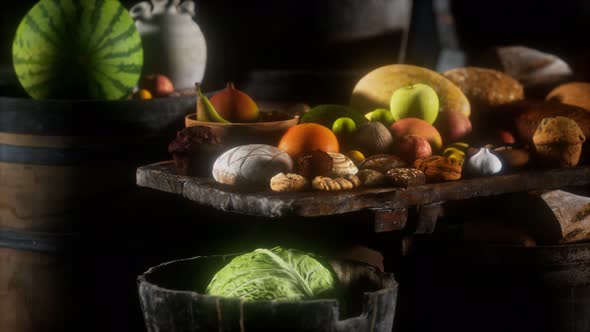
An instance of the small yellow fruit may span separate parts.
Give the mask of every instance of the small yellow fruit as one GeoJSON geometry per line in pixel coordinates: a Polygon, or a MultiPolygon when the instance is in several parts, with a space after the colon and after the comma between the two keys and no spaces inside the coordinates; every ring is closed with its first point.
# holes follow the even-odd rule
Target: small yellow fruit
{"type": "Polygon", "coordinates": [[[365,157],[360,151],[356,150],[351,150],[347,152],[346,151],[345,155],[354,162],[354,163],[358,165],[359,164],[366,159],[365,158],[365,157]]]}
{"type": "Polygon", "coordinates": [[[153,98],[153,97],[150,91],[146,89],[140,89],[137,94],[138,98],[144,100],[148,100],[153,98]]]}

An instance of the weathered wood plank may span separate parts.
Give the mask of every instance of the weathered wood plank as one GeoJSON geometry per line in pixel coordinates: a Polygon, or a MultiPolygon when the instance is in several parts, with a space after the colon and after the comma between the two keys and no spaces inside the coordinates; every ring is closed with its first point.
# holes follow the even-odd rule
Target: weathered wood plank
{"type": "Polygon", "coordinates": [[[267,188],[254,188],[232,187],[216,183],[213,179],[188,177],[177,175],[172,162],[163,162],[141,167],[137,170],[137,184],[140,186],[177,194],[201,204],[226,211],[275,218],[289,216],[311,217],[341,214],[370,208],[401,209],[411,206],[458,200],[516,192],[543,189],[554,189],[570,186],[578,186],[590,184],[590,166],[567,169],[537,170],[506,175],[474,178],[451,182],[430,184],[403,189],[397,188],[362,188],[341,192],[316,192],[276,193],[267,188]]]}

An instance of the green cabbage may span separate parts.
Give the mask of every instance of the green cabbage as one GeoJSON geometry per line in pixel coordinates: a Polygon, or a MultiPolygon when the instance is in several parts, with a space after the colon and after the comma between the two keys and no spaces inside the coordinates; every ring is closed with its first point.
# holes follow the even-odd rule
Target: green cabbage
{"type": "Polygon", "coordinates": [[[248,301],[267,300],[296,300],[323,297],[327,297],[335,293],[337,282],[332,271],[327,268],[309,254],[300,251],[276,247],[270,250],[260,249],[235,257],[230,263],[216,273],[206,289],[206,294],[227,297],[238,297],[248,301]]]}

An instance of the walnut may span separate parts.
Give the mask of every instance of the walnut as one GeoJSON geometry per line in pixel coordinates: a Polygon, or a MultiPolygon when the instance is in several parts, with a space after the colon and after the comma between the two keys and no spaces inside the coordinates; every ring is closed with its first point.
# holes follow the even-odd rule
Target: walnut
{"type": "Polygon", "coordinates": [[[317,190],[328,191],[348,190],[360,186],[361,182],[355,175],[349,175],[333,179],[328,177],[319,176],[315,177],[312,183],[313,188],[317,190]]]}
{"type": "Polygon", "coordinates": [[[271,178],[270,182],[270,186],[273,191],[281,192],[298,191],[303,190],[308,187],[309,182],[306,178],[300,175],[291,173],[283,174],[285,173],[279,173],[271,178]]]}

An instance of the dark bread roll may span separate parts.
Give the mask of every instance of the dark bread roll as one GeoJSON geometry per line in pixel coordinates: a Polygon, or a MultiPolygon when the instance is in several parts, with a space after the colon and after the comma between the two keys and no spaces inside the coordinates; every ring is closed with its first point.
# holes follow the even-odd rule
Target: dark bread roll
{"type": "Polygon", "coordinates": [[[416,186],[425,184],[426,180],[425,175],[422,171],[414,168],[394,168],[387,171],[386,176],[390,184],[395,187],[401,187],[406,188],[412,186],[416,186]]]}

